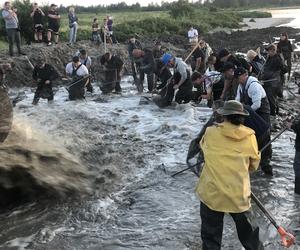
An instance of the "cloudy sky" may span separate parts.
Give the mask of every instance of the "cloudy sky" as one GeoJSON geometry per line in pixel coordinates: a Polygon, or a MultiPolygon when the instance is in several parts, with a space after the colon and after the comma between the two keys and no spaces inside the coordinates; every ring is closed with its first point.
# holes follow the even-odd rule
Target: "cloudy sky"
{"type": "MultiPolygon", "coordinates": [[[[161,4],[161,0],[108,0],[104,1],[94,0],[76,0],[78,1],[70,0],[52,0],[54,1],[48,0],[35,0],[37,1],[31,0],[31,2],[37,2],[40,4],[47,5],[53,3],[57,4],[58,5],[62,4],[66,6],[72,5],[72,4],[76,3],[76,5],[84,6],[99,5],[99,4],[103,5],[103,4],[107,5],[124,1],[126,4],[131,5],[137,2],[138,2],[142,5],[147,5],[152,2],[155,3],[161,4]]],[[[164,2],[172,2],[175,0],[164,0],[164,2]]],[[[6,0],[0,0],[0,1],[2,4],[3,5],[6,0]]]]}

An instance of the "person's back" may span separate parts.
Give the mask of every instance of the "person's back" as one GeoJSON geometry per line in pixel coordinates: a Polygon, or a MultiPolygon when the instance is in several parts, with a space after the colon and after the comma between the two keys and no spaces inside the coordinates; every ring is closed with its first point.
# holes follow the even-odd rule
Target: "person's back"
{"type": "Polygon", "coordinates": [[[240,102],[231,100],[224,103],[224,107],[218,109],[216,112],[224,118],[224,122],[215,126],[207,128],[200,142],[200,146],[203,153],[205,162],[196,190],[201,202],[200,206],[202,250],[221,249],[224,214],[229,212],[235,223],[239,239],[245,249],[261,249],[262,244],[259,239],[259,228],[254,229],[248,217],[248,212],[251,206],[251,192],[249,172],[256,170],[259,165],[260,156],[256,140],[255,133],[252,129],[248,128],[243,125],[245,119],[249,114],[240,102]]]}
{"type": "Polygon", "coordinates": [[[259,157],[257,148],[255,148],[256,142],[255,134],[253,130],[248,128],[243,125],[236,126],[228,122],[225,122],[216,126],[207,128],[206,132],[200,144],[205,156],[205,164],[197,189],[202,201],[209,207],[215,210],[225,212],[242,212],[248,210],[250,206],[250,190],[249,169],[253,171],[258,167],[259,161],[259,157]]]}

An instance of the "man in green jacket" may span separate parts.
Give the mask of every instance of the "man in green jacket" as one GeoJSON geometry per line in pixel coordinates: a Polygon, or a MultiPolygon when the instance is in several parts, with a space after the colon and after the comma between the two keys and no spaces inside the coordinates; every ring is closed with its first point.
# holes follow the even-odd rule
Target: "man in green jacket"
{"type": "Polygon", "coordinates": [[[196,190],[201,201],[201,235],[203,243],[202,250],[217,250],[221,249],[224,213],[230,213],[236,225],[239,239],[246,250],[252,250],[263,249],[259,239],[259,228],[253,229],[247,218],[246,213],[251,207],[250,195],[251,195],[249,172],[254,171],[258,168],[260,159],[255,133],[253,130],[243,125],[244,118],[250,114],[245,110],[240,102],[232,100],[226,102],[223,108],[218,109],[217,112],[224,117],[224,122],[212,127],[208,127],[200,143],[204,156],[205,162],[196,190]]]}

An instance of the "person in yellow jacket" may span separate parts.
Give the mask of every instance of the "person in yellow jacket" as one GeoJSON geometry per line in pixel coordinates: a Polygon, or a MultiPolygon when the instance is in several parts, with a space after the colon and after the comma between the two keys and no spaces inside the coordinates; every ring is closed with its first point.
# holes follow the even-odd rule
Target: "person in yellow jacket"
{"type": "Polygon", "coordinates": [[[249,115],[240,102],[233,100],[225,102],[224,107],[217,110],[218,113],[224,117],[224,122],[212,127],[208,127],[200,143],[204,156],[205,163],[197,186],[196,191],[201,201],[201,209],[200,213],[202,222],[201,229],[201,236],[203,243],[202,250],[217,250],[221,249],[224,213],[230,213],[236,225],[239,239],[245,249],[250,250],[262,249],[258,234],[258,227],[254,230],[247,218],[247,212],[251,206],[250,194],[251,195],[249,172],[257,170],[260,160],[260,156],[254,131],[243,125],[244,117],[249,115]]]}

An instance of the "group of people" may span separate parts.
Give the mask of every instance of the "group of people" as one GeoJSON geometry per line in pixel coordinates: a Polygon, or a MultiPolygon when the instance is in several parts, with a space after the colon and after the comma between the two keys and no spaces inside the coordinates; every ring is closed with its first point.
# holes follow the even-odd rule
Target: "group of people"
{"type": "MultiPolygon", "coordinates": [[[[92,60],[85,49],[80,49],[72,56],[72,61],[67,64],[65,68],[65,74],[63,78],[65,80],[69,83],[66,88],[69,94],[69,100],[85,99],[85,92],[89,92],[93,93],[94,89],[92,83],[91,77],[92,65],[92,60]]],[[[37,83],[37,87],[32,104],[37,105],[40,98],[47,99],[51,103],[54,97],[52,87],[53,81],[59,78],[59,74],[54,67],[46,62],[46,59],[40,56],[36,60],[36,64],[33,70],[33,78],[37,83]]],[[[121,80],[121,75],[124,63],[119,56],[111,54],[110,52],[106,52],[103,56],[102,54],[100,61],[104,68],[104,78],[100,85],[100,88],[103,94],[107,94],[112,92],[121,93],[122,89],[120,84],[121,80]]]]}
{"type": "MultiPolygon", "coordinates": [[[[153,47],[144,48],[141,43],[133,36],[129,38],[128,51],[134,81],[140,93],[144,91],[144,82],[146,74],[148,92],[158,94],[153,101],[161,107],[171,106],[173,99],[179,104],[186,103],[191,101],[198,102],[206,98],[208,106],[214,108],[214,113],[199,140],[200,152],[203,156],[204,163],[196,190],[201,201],[201,234],[204,250],[221,249],[223,222],[224,213],[230,213],[236,225],[239,239],[245,249],[253,250],[264,249],[259,239],[259,228],[253,228],[247,217],[247,213],[251,206],[250,172],[255,171],[260,166],[265,175],[273,176],[273,169],[270,163],[272,152],[270,141],[271,116],[276,116],[278,112],[277,98],[282,96],[283,86],[286,72],[290,77],[292,48],[286,33],[282,33],[280,42],[266,47],[266,57],[262,56],[259,51],[249,50],[246,59],[235,55],[226,49],[221,49],[216,54],[205,41],[195,39],[195,31],[191,30],[189,38],[191,43],[191,68],[187,63],[189,58],[183,59],[172,55],[164,50],[160,41],[156,41],[153,47]]],[[[82,49],[75,53],[71,61],[65,66],[65,77],[71,81],[67,88],[70,100],[83,99],[86,91],[94,92],[91,80],[92,61],[86,50],[82,49]]],[[[33,77],[38,86],[34,95],[33,104],[37,105],[40,98],[46,98],[49,102],[53,102],[52,82],[60,76],[53,66],[47,63],[45,58],[37,58],[33,73],[33,77]]],[[[118,93],[122,92],[121,81],[121,75],[124,64],[123,60],[117,55],[107,52],[99,60],[105,69],[105,78],[100,87],[104,94],[113,92],[118,93]]],[[[295,175],[295,193],[300,194],[300,121],[296,120],[290,127],[296,132],[296,153],[294,165],[295,175]]],[[[15,29],[16,21],[14,11],[7,8],[3,16],[6,17],[8,28],[15,29]]],[[[97,20],[94,19],[93,36],[98,37],[97,20]]],[[[50,28],[50,33],[58,31],[55,21],[50,28]]],[[[77,19],[71,14],[72,25],[77,23],[77,19]]],[[[53,7],[53,16],[59,16],[53,7]]],[[[42,27],[37,25],[37,31],[42,27]]],[[[35,37],[40,40],[40,34],[35,37]]]]}
{"type": "MultiPolygon", "coordinates": [[[[59,39],[59,35],[61,16],[58,11],[58,6],[55,4],[51,4],[48,11],[46,13],[39,7],[38,3],[33,3],[30,15],[32,19],[33,26],[34,42],[40,43],[46,40],[48,46],[52,45],[53,41],[56,45],[59,39]],[[44,22],[45,16],[47,19],[46,39],[44,36],[45,26],[44,22]]],[[[2,15],[5,22],[5,26],[9,44],[9,55],[14,56],[13,47],[14,43],[16,43],[19,55],[26,55],[21,50],[21,45],[20,26],[17,8],[13,7],[9,1],[4,3],[4,7],[2,11],[2,15]]],[[[101,44],[104,40],[110,44],[117,43],[115,35],[113,31],[113,20],[111,16],[107,16],[103,21],[103,25],[99,25],[98,19],[94,17],[91,27],[91,40],[97,42],[97,44],[101,44]]],[[[78,18],[75,12],[75,8],[70,6],[68,14],[69,35],[68,44],[71,45],[76,44],[78,27],[78,18]]]]}
{"type": "MultiPolygon", "coordinates": [[[[258,250],[263,249],[263,245],[259,238],[259,228],[254,226],[248,218],[251,202],[250,173],[258,169],[259,165],[266,175],[273,175],[273,170],[270,164],[272,153],[270,138],[270,116],[276,116],[278,112],[277,97],[282,97],[283,86],[286,72],[290,78],[291,68],[292,47],[288,39],[287,33],[283,33],[278,44],[271,44],[266,47],[267,54],[265,59],[256,51],[250,50],[247,54],[247,60],[234,55],[225,49],[219,51],[212,67],[208,67],[205,73],[201,70],[195,71],[191,77],[191,81],[200,93],[197,97],[211,100],[214,113],[212,117],[207,123],[198,138],[199,144],[200,163],[204,163],[201,171],[194,171],[200,177],[196,188],[201,204],[200,208],[202,249],[207,250],[221,250],[224,213],[229,213],[235,222],[239,240],[245,249],[258,250]]],[[[294,162],[295,184],[294,192],[300,194],[300,159],[299,155],[300,129],[300,119],[295,119],[292,124],[286,124],[296,132],[296,152],[294,162]]],[[[178,72],[185,79],[186,75],[182,69],[182,61],[170,55],[164,55],[163,59],[168,66],[175,67],[174,73],[178,72]]],[[[183,80],[173,83],[173,90],[183,85],[183,80]]],[[[191,96],[192,87],[185,91],[185,96],[191,96]]],[[[186,79],[185,86],[191,86],[186,79]]]]}

